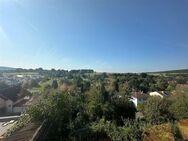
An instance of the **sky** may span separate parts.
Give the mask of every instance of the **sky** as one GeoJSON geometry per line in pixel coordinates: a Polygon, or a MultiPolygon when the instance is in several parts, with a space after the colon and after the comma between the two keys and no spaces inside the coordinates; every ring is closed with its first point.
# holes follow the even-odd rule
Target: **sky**
{"type": "Polygon", "coordinates": [[[92,69],[102,72],[140,72],[179,69],[188,68],[188,0],[0,0],[0,66],[4,66],[28,68],[37,68],[42,67],[46,69],[92,69]]]}

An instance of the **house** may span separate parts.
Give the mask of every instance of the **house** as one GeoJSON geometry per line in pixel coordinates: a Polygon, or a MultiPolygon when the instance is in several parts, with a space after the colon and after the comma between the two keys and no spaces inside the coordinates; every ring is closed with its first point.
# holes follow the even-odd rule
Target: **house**
{"type": "Polygon", "coordinates": [[[21,78],[25,77],[24,76],[20,74],[15,77],[21,78]]]}
{"type": "Polygon", "coordinates": [[[24,112],[29,105],[31,105],[31,104],[33,100],[34,99],[29,96],[26,96],[20,99],[15,102],[14,102],[10,99],[6,97],[5,96],[0,94],[0,114],[4,115],[5,114],[16,114],[20,113],[19,114],[24,112]]]}
{"type": "Polygon", "coordinates": [[[12,113],[12,111],[13,101],[1,94],[0,95],[0,110],[1,112],[12,113]]]}
{"type": "Polygon", "coordinates": [[[156,92],[150,92],[149,95],[152,96],[158,96],[162,98],[163,98],[169,95],[169,94],[163,91],[159,92],[155,91],[156,92]]]}
{"type": "Polygon", "coordinates": [[[31,103],[33,99],[33,98],[30,97],[30,96],[27,96],[23,97],[23,98],[16,101],[13,105],[12,112],[16,114],[21,113],[23,113],[30,104],[31,106],[31,103]]]}
{"type": "Polygon", "coordinates": [[[148,96],[142,92],[133,92],[130,100],[134,103],[135,107],[139,106],[137,105],[140,104],[141,104],[146,101],[148,96]]]}

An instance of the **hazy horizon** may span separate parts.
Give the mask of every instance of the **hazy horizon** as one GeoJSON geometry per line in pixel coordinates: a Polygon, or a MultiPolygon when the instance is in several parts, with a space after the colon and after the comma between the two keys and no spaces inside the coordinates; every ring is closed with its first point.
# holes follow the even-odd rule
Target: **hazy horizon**
{"type": "MultiPolygon", "coordinates": [[[[112,72],[114,71],[98,71],[94,69],[90,68],[81,68],[73,69],[75,68],[70,69],[58,68],[42,68],[44,70],[49,70],[53,69],[58,70],[66,70],[64,71],[68,70],[66,71],[77,70],[85,70],[83,69],[88,70],[93,70],[98,73],[151,73],[155,72],[153,73],[158,72],[172,71],[183,70],[188,70],[188,68],[171,69],[167,70],[162,70],[148,71],[137,71],[139,72],[130,71],[124,72],[116,71],[112,72]]],[[[41,68],[41,67],[33,68],[29,67],[31,68],[16,67],[6,66],[0,66],[0,68],[3,67],[11,69],[21,69],[19,68],[29,70],[29,69],[33,69],[33,70],[41,68]]]]}
{"type": "Polygon", "coordinates": [[[188,1],[184,0],[154,0],[156,1],[145,0],[141,1],[137,0],[93,0],[95,1],[87,0],[39,0],[0,0],[0,66],[5,66],[19,68],[37,68],[41,67],[45,69],[51,69],[51,68],[68,70],[73,69],[93,69],[98,72],[148,72],[170,70],[184,69],[188,68],[187,55],[188,57],[188,1]]]}

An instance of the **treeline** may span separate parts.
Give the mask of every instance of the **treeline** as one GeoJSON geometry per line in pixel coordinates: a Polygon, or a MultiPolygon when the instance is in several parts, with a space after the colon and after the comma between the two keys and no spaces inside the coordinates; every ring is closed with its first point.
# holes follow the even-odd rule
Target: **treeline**
{"type": "Polygon", "coordinates": [[[50,77],[62,77],[66,75],[73,74],[83,74],[90,73],[94,73],[94,70],[88,69],[71,70],[70,71],[61,69],[55,70],[57,69],[46,70],[41,68],[33,69],[26,69],[18,68],[15,70],[10,72],[23,73],[27,72],[40,73],[38,74],[50,77]]]}
{"type": "Polygon", "coordinates": [[[188,69],[183,69],[179,70],[174,70],[164,71],[154,72],[150,72],[153,73],[188,73],[188,69]]]}
{"type": "MultiPolygon", "coordinates": [[[[151,75],[154,73],[143,73],[139,74],[129,73],[115,73],[111,74],[107,73],[102,73],[95,75],[95,79],[103,80],[109,75],[110,75],[114,78],[119,78],[116,80],[124,80],[128,81],[130,80],[133,85],[134,85],[137,90],[139,89],[145,92],[149,91],[160,90],[165,90],[164,88],[170,80],[171,82],[176,80],[176,83],[181,84],[187,84],[188,80],[188,74],[186,68],[185,70],[167,71],[166,73],[164,72],[157,73],[157,75],[151,75]],[[152,83],[156,84],[156,80],[159,85],[153,85],[152,83]],[[159,78],[161,82],[160,83],[157,79],[159,78]],[[152,89],[148,89],[149,86],[152,89]]],[[[73,78],[76,76],[82,76],[86,78],[87,78],[89,74],[96,74],[94,70],[90,69],[70,70],[71,71],[61,69],[55,70],[57,69],[46,70],[41,68],[33,69],[27,69],[17,68],[17,69],[9,71],[8,72],[24,73],[29,72],[37,73],[40,75],[47,77],[52,77],[50,78],[57,77],[64,77],[73,78]]],[[[172,89],[173,86],[170,86],[169,89],[172,89]]]]}

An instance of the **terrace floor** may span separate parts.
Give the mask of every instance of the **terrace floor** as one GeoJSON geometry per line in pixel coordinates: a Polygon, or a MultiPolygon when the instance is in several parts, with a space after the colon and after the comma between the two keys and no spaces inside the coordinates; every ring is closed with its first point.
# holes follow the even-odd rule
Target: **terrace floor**
{"type": "Polygon", "coordinates": [[[40,126],[42,124],[38,123],[30,123],[29,125],[19,130],[14,133],[9,138],[8,136],[5,140],[4,138],[4,141],[30,141],[33,137],[33,136],[37,130],[40,126]]]}

